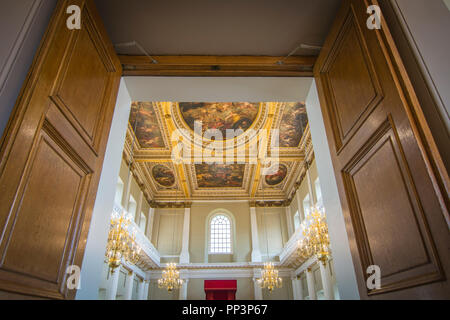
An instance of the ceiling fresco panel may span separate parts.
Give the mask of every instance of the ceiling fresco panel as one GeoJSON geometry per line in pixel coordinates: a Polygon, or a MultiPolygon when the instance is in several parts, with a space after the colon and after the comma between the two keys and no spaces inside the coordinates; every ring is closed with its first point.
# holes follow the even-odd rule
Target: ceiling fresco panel
{"type": "Polygon", "coordinates": [[[148,102],[133,102],[131,108],[129,123],[135,132],[140,147],[145,149],[152,148],[164,148],[165,146],[162,133],[159,122],[158,123],[157,113],[154,108],[152,103],[148,102]]]}
{"type": "Polygon", "coordinates": [[[172,187],[175,183],[175,175],[172,169],[168,168],[167,166],[161,165],[157,165],[153,166],[152,171],[152,175],[154,180],[160,185],[164,187],[172,187]]]}
{"type": "Polygon", "coordinates": [[[260,103],[239,102],[225,103],[214,103],[192,102],[184,102],[179,104],[180,111],[183,119],[190,129],[194,131],[195,127],[194,125],[195,121],[202,121],[202,134],[209,129],[218,129],[222,134],[223,140],[226,139],[226,130],[229,129],[239,130],[240,129],[244,132],[250,128],[257,118],[260,107],[260,103]]]}
{"type": "Polygon", "coordinates": [[[241,164],[233,164],[229,165],[217,164],[196,164],[195,167],[196,174],[197,184],[199,188],[225,188],[236,187],[243,188],[243,182],[245,169],[245,165],[241,164]]]}
{"type": "Polygon", "coordinates": [[[283,164],[280,164],[279,167],[278,171],[274,174],[265,176],[265,180],[266,184],[270,186],[274,186],[278,185],[283,182],[287,175],[288,171],[287,167],[283,164]]]}
{"type": "Polygon", "coordinates": [[[306,107],[304,103],[286,103],[284,107],[280,125],[280,147],[293,148],[298,147],[304,132],[307,126],[308,122],[306,111],[306,107]]]}

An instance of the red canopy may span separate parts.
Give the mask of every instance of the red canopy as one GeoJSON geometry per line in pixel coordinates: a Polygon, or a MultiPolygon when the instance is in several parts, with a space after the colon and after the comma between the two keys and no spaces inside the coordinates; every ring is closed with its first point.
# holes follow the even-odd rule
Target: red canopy
{"type": "Polygon", "coordinates": [[[237,289],[237,280],[205,280],[204,284],[204,288],[206,295],[206,300],[235,300],[235,296],[237,289]]]}

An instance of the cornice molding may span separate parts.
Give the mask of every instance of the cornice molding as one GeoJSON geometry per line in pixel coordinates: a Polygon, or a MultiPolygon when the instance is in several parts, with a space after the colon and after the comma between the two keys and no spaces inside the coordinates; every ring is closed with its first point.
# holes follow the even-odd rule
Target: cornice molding
{"type": "Polygon", "coordinates": [[[156,56],[152,57],[159,63],[154,65],[146,56],[120,55],[119,58],[123,66],[123,75],[126,76],[230,76],[255,76],[262,77],[266,76],[303,77],[313,77],[313,67],[317,58],[314,56],[292,56],[288,57],[268,56],[156,56]],[[283,60],[283,65],[279,64],[279,60],[283,60]]]}
{"type": "Polygon", "coordinates": [[[158,208],[162,209],[171,208],[191,208],[192,204],[192,202],[161,202],[153,201],[150,203],[150,207],[153,208],[158,208]]]}

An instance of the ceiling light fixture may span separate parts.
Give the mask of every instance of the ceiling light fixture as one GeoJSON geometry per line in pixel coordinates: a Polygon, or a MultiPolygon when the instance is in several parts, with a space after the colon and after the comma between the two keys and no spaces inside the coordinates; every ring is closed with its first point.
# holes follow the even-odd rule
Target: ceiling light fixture
{"type": "Polygon", "coordinates": [[[324,47],[321,46],[304,44],[305,43],[302,43],[293,50],[285,57],[281,60],[277,61],[276,64],[280,65],[284,65],[284,64],[286,60],[287,59],[295,53],[301,48],[301,49],[310,50],[320,50],[324,47]]]}
{"type": "Polygon", "coordinates": [[[323,208],[316,206],[310,209],[311,211],[303,222],[301,226],[303,230],[303,239],[299,240],[298,245],[298,251],[301,257],[307,259],[314,255],[323,263],[326,263],[329,259],[331,255],[330,245],[330,241],[328,233],[328,225],[327,225],[325,212],[323,208]]]}
{"type": "Polygon", "coordinates": [[[153,64],[158,64],[159,62],[152,57],[137,41],[130,41],[132,42],[127,42],[115,44],[114,46],[117,47],[136,47],[146,56],[150,59],[153,64]]]}

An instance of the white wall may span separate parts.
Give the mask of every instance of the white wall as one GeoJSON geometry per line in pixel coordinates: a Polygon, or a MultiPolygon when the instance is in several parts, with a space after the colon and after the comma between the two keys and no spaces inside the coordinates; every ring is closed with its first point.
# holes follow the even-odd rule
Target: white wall
{"type": "Polygon", "coordinates": [[[98,290],[100,286],[102,275],[102,271],[109,226],[109,222],[113,208],[116,187],[119,175],[125,138],[131,106],[131,100],[124,82],[122,79],[120,86],[106,151],[95,204],[94,208],[84,256],[81,277],[81,288],[77,293],[76,299],[86,300],[98,299],[98,290]]]}
{"type": "Polygon", "coordinates": [[[274,260],[270,257],[277,256],[283,249],[285,244],[288,240],[286,221],[286,208],[282,207],[266,208],[261,208],[256,208],[257,218],[257,224],[260,250],[263,260],[263,261],[274,260]]]}
{"type": "Polygon", "coordinates": [[[313,83],[306,100],[306,106],[307,110],[318,173],[321,185],[323,199],[329,227],[329,232],[338,288],[341,299],[359,299],[359,293],[346,230],[334,172],[331,160],[330,149],[328,143],[320,105],[317,90],[315,83],[313,83]]]}
{"type": "Polygon", "coordinates": [[[188,101],[209,102],[228,102],[232,101],[271,102],[275,101],[282,102],[305,101],[309,86],[312,80],[309,78],[299,78],[291,77],[287,78],[253,77],[126,77],[125,80],[131,96],[133,100],[142,101],[173,101],[184,102],[188,101]]]}
{"type": "Polygon", "coordinates": [[[429,79],[426,79],[435,97],[440,104],[438,107],[440,108],[441,116],[446,125],[448,130],[450,129],[450,60],[447,56],[450,51],[450,38],[448,35],[450,28],[450,13],[443,0],[392,0],[406,26],[410,42],[419,63],[421,63],[423,71],[429,79]]]}
{"type": "Polygon", "coordinates": [[[153,237],[155,246],[162,257],[169,256],[180,255],[182,244],[182,237],[184,217],[184,209],[180,208],[176,209],[156,209],[153,230],[153,237]]]}
{"type": "Polygon", "coordinates": [[[1,41],[0,50],[0,136],[2,136],[20,91],[28,73],[37,49],[43,36],[57,1],[55,0],[2,0],[0,6],[0,37],[1,41]]]}
{"type": "Polygon", "coordinates": [[[450,0],[443,0],[449,10],[450,12],[450,0]]]}

